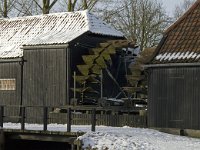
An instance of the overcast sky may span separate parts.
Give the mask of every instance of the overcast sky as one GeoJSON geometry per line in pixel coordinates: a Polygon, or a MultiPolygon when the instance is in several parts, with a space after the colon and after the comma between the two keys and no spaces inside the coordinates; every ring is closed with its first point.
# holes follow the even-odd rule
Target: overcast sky
{"type": "Polygon", "coordinates": [[[170,13],[168,14],[172,15],[176,5],[180,4],[183,0],[159,0],[157,1],[162,1],[163,5],[166,9],[167,13],[170,13]]]}

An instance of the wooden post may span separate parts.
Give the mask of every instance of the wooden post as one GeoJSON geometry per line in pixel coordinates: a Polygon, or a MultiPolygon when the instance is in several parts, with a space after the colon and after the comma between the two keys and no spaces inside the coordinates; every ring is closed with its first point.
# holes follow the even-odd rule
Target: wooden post
{"type": "MultiPolygon", "coordinates": [[[[23,57],[19,63],[21,67],[21,84],[20,95],[21,93],[20,98],[20,106],[24,105],[23,104],[23,80],[24,76],[23,78],[24,66],[24,62],[23,57]]],[[[20,115],[22,113],[21,110],[21,106],[20,109],[20,115]]]]}
{"type": "Polygon", "coordinates": [[[24,130],[25,128],[25,107],[21,107],[21,130],[24,130]]]}
{"type": "Polygon", "coordinates": [[[74,70],[74,101],[76,98],[76,72],[74,70]]]}
{"type": "Polygon", "coordinates": [[[67,72],[66,79],[67,77],[66,81],[67,79],[66,84],[66,91],[67,89],[66,96],[66,101],[67,99],[66,104],[69,105],[70,105],[70,100],[69,96],[70,92],[70,86],[69,88],[70,82],[70,70],[71,72],[70,67],[70,48],[67,48],[66,51],[66,59],[67,57],[66,64],[67,65],[66,72],[67,72]]]}
{"type": "Polygon", "coordinates": [[[101,69],[101,100],[103,97],[103,71],[101,69]]]}
{"type": "Polygon", "coordinates": [[[67,111],[67,132],[71,132],[71,108],[68,108],[67,111]]]}
{"type": "Polygon", "coordinates": [[[0,106],[0,127],[4,128],[3,127],[3,123],[4,113],[4,106],[0,106]]]}
{"type": "Polygon", "coordinates": [[[76,145],[76,150],[82,150],[82,143],[80,139],[76,139],[73,144],[76,145]]]}
{"type": "Polygon", "coordinates": [[[43,110],[43,130],[46,131],[47,131],[48,117],[48,107],[44,107],[43,110]]]}
{"type": "Polygon", "coordinates": [[[0,150],[4,150],[5,148],[5,136],[3,130],[4,129],[0,129],[0,150]]]}
{"type": "Polygon", "coordinates": [[[92,124],[91,131],[95,132],[96,120],[96,109],[94,109],[96,108],[92,109],[92,113],[91,122],[92,124]]]}

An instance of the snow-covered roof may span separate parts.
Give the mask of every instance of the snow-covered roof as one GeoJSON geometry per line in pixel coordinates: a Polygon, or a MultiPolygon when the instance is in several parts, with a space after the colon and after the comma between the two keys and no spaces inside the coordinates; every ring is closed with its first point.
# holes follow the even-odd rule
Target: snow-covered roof
{"type": "Polygon", "coordinates": [[[68,43],[78,37],[87,32],[91,32],[91,33],[109,36],[119,37],[123,37],[123,34],[112,27],[106,23],[102,21],[92,14],[86,10],[84,11],[70,12],[50,14],[44,15],[33,16],[21,17],[9,19],[0,19],[0,58],[6,58],[23,57],[23,51],[19,48],[25,45],[35,45],[56,44],[64,44],[68,43]]]}
{"type": "Polygon", "coordinates": [[[181,17],[172,25],[165,31],[164,36],[159,45],[157,48],[157,51],[154,60],[151,62],[155,64],[178,63],[193,63],[200,62],[200,10],[200,0],[197,0],[183,16],[181,17]]]}

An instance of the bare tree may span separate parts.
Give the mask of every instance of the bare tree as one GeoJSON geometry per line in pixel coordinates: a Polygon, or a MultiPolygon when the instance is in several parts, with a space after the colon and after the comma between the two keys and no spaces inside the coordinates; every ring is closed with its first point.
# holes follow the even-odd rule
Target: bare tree
{"type": "Polygon", "coordinates": [[[11,11],[12,10],[15,3],[15,0],[1,0],[0,3],[0,16],[5,18],[10,17],[8,16],[11,11]]]}
{"type": "Polygon", "coordinates": [[[40,14],[41,12],[40,8],[38,8],[38,7],[34,1],[26,0],[17,0],[14,6],[15,10],[15,16],[32,16],[30,15],[40,14]]]}
{"type": "Polygon", "coordinates": [[[68,0],[67,7],[67,9],[69,12],[74,11],[75,6],[77,2],[77,0],[68,0]]]}
{"type": "Polygon", "coordinates": [[[10,10],[10,6],[12,6],[12,11],[11,10],[12,15],[11,14],[12,17],[17,16],[27,16],[42,14],[47,14],[51,12],[55,12],[72,11],[88,9],[91,10],[96,5],[99,0],[1,0],[0,3],[0,10],[1,16],[7,16],[8,13],[11,9],[10,10]]]}
{"type": "Polygon", "coordinates": [[[40,13],[47,14],[51,12],[69,11],[73,11],[87,9],[91,10],[97,3],[100,0],[17,0],[17,5],[15,5],[15,9],[17,10],[18,14],[19,15],[23,16],[25,15],[29,15],[42,14],[40,13]],[[54,6],[54,10],[53,8],[54,6]]]}
{"type": "Polygon", "coordinates": [[[49,14],[50,9],[52,9],[52,8],[55,4],[57,1],[58,0],[53,0],[51,3],[50,0],[45,0],[41,1],[43,2],[41,7],[40,2],[39,4],[38,0],[33,0],[40,9],[42,10],[43,14],[49,14]]]}
{"type": "Polygon", "coordinates": [[[75,11],[88,9],[90,10],[94,8],[95,6],[100,0],[63,0],[59,2],[59,11],[66,11],[66,10],[70,12],[75,11]]]}
{"type": "Polygon", "coordinates": [[[16,0],[16,4],[14,6],[17,13],[17,16],[24,16],[29,15],[42,14],[40,13],[46,14],[50,13],[50,9],[51,11],[54,5],[55,7],[55,3],[56,4],[58,0],[16,0]]]}
{"type": "Polygon", "coordinates": [[[176,6],[174,12],[174,19],[176,20],[181,16],[182,16],[184,12],[188,10],[188,8],[196,1],[194,0],[184,0],[181,4],[177,5],[176,6]]]}
{"type": "MultiPolygon", "coordinates": [[[[167,27],[169,19],[165,12],[163,6],[162,8],[162,4],[155,0],[122,0],[120,1],[121,5],[119,6],[113,6],[116,8],[112,8],[107,11],[102,13],[103,17],[106,22],[110,22],[115,28],[123,32],[126,37],[131,40],[137,40],[138,45],[139,45],[142,50],[147,47],[153,47],[157,45],[161,39],[163,30],[167,27]]],[[[118,0],[118,4],[119,4],[119,0],[118,0]]]]}

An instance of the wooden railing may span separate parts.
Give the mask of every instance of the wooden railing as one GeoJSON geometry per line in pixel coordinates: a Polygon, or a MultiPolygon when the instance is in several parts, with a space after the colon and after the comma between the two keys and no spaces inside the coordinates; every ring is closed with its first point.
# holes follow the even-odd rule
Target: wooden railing
{"type": "MultiPolygon", "coordinates": [[[[26,110],[28,107],[32,107],[34,106],[25,106],[27,107],[21,106],[0,106],[0,127],[2,127],[3,129],[4,118],[14,118],[19,119],[19,123],[21,124],[21,130],[25,130],[25,125],[26,119],[28,119],[26,115],[26,110]],[[20,108],[20,115],[18,116],[5,116],[4,112],[5,108],[6,107],[11,107],[9,108],[14,107],[12,108],[16,107],[20,108]]],[[[45,107],[39,106],[35,106],[35,107],[39,107],[43,109],[43,116],[42,121],[43,127],[43,131],[47,131],[48,124],[48,120],[52,118],[49,118],[49,116],[48,109],[53,107],[45,107]]],[[[72,117],[72,110],[73,109],[69,108],[67,110],[67,132],[71,132],[71,127],[73,118],[72,117]]],[[[96,108],[92,109],[91,126],[91,131],[95,131],[96,121],[96,109],[94,109],[96,108]]]]}
{"type": "MultiPolygon", "coordinates": [[[[74,114],[74,109],[69,107],[65,109],[68,110],[64,113],[50,113],[54,107],[34,106],[0,106],[0,126],[3,127],[3,123],[10,119],[17,119],[17,122],[21,124],[21,130],[25,130],[25,123],[30,123],[31,118],[33,120],[40,120],[40,122],[43,126],[43,131],[47,131],[48,127],[48,123],[62,123],[67,124],[67,132],[71,132],[71,125],[91,125],[91,131],[95,131],[96,124],[97,125],[118,126],[125,126],[123,125],[138,127],[146,127],[147,125],[146,120],[146,116],[132,115],[134,114],[128,115],[130,114],[123,115],[103,114],[97,114],[97,110],[94,108],[89,109],[90,113],[91,114],[74,114]],[[4,112],[9,112],[9,108],[10,109],[16,109],[14,108],[18,108],[19,112],[17,115],[7,115],[10,113],[4,114],[6,113],[4,112]],[[27,113],[27,111],[31,112],[33,110],[31,109],[36,109],[40,111],[38,116],[29,116],[31,115],[27,113]],[[8,109],[7,111],[4,110],[8,109]]],[[[31,123],[38,123],[32,121],[31,123]]]]}

